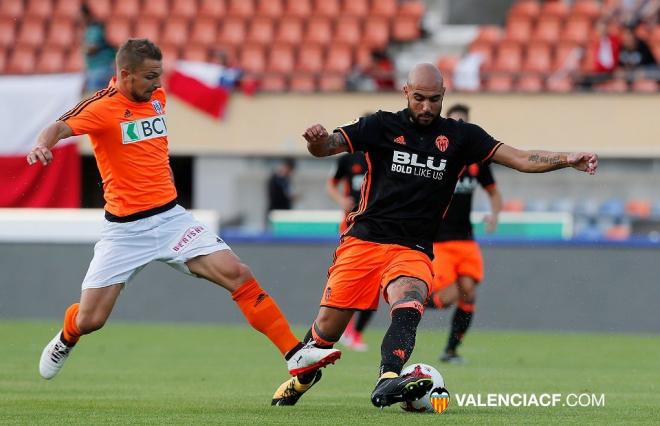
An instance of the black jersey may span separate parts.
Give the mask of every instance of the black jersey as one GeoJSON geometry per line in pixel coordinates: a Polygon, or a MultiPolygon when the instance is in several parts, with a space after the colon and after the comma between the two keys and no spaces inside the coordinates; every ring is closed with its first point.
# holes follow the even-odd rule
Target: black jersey
{"type": "Polygon", "coordinates": [[[467,167],[456,186],[453,199],[436,235],[435,241],[439,242],[457,240],[473,240],[473,231],[470,216],[474,190],[480,185],[486,190],[495,186],[495,181],[492,172],[488,163],[482,164],[476,163],[467,167]]]}
{"type": "Polygon", "coordinates": [[[419,126],[411,120],[410,112],[406,109],[395,113],[380,111],[338,128],[335,132],[342,132],[350,147],[350,152],[361,151],[366,153],[367,172],[358,209],[348,216],[349,227],[345,234],[368,241],[398,244],[422,251],[432,258],[432,244],[443,216],[451,200],[459,176],[467,165],[487,160],[492,156],[500,144],[477,125],[439,117],[428,126],[419,126]]]}
{"type": "Polygon", "coordinates": [[[365,156],[362,152],[343,154],[338,160],[334,171],[331,178],[334,185],[336,185],[343,181],[345,185],[345,195],[352,198],[357,209],[361,194],[361,188],[367,168],[365,156]]]}

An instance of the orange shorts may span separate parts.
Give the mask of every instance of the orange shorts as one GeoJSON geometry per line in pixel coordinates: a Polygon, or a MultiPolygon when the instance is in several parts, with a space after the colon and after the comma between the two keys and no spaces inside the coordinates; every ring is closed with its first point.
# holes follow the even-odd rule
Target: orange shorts
{"type": "Polygon", "coordinates": [[[459,276],[469,276],[479,283],[483,278],[483,259],[478,245],[475,241],[469,240],[463,241],[453,241],[434,243],[433,247],[434,255],[433,265],[434,279],[432,289],[433,292],[446,288],[457,281],[459,276]]]}
{"type": "MultiPolygon", "coordinates": [[[[427,255],[419,251],[395,244],[384,244],[366,241],[353,237],[348,236],[343,238],[335,253],[335,259],[333,264],[329,269],[329,277],[319,305],[341,309],[377,310],[380,293],[394,280],[403,276],[416,278],[422,280],[429,288],[432,281],[432,266],[431,261],[427,255]]],[[[386,294],[382,294],[387,302],[386,294]]]]}

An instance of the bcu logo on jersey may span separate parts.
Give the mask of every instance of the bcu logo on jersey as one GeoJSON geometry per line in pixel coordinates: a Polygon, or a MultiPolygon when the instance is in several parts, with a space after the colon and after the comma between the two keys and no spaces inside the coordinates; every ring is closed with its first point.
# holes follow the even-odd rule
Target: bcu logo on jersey
{"type": "Polygon", "coordinates": [[[128,144],[138,142],[158,137],[167,136],[167,130],[165,118],[165,115],[154,116],[138,120],[121,123],[122,135],[122,144],[128,144]]]}
{"type": "Polygon", "coordinates": [[[411,154],[411,153],[394,150],[391,170],[395,172],[428,178],[439,180],[442,180],[447,160],[443,159],[436,160],[433,156],[429,156],[425,159],[421,156],[415,153],[411,154]]]}

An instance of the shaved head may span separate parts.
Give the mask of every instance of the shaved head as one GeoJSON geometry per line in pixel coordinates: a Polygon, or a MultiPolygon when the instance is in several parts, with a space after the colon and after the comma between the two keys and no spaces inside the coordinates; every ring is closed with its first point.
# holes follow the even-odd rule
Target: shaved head
{"type": "Polygon", "coordinates": [[[408,107],[410,114],[411,120],[420,125],[425,126],[429,125],[435,121],[439,116],[442,108],[442,102],[445,91],[442,74],[438,68],[434,65],[429,63],[422,63],[414,66],[409,73],[407,82],[403,89],[404,94],[408,101],[408,107]]]}

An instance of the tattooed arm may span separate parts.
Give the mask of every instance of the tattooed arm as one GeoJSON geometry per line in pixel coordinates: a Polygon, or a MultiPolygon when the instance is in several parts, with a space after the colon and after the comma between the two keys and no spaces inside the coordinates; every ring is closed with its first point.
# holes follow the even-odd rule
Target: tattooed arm
{"type": "Polygon", "coordinates": [[[337,132],[335,133],[329,134],[323,126],[317,124],[305,130],[303,136],[307,142],[307,147],[309,152],[316,157],[324,157],[340,153],[349,151],[349,147],[347,142],[342,134],[337,132]]]}
{"type": "Polygon", "coordinates": [[[595,153],[581,152],[570,153],[533,150],[528,151],[524,150],[519,150],[506,145],[501,145],[491,159],[495,162],[522,172],[531,173],[542,173],[569,167],[594,175],[598,166],[598,158],[595,153]]]}

